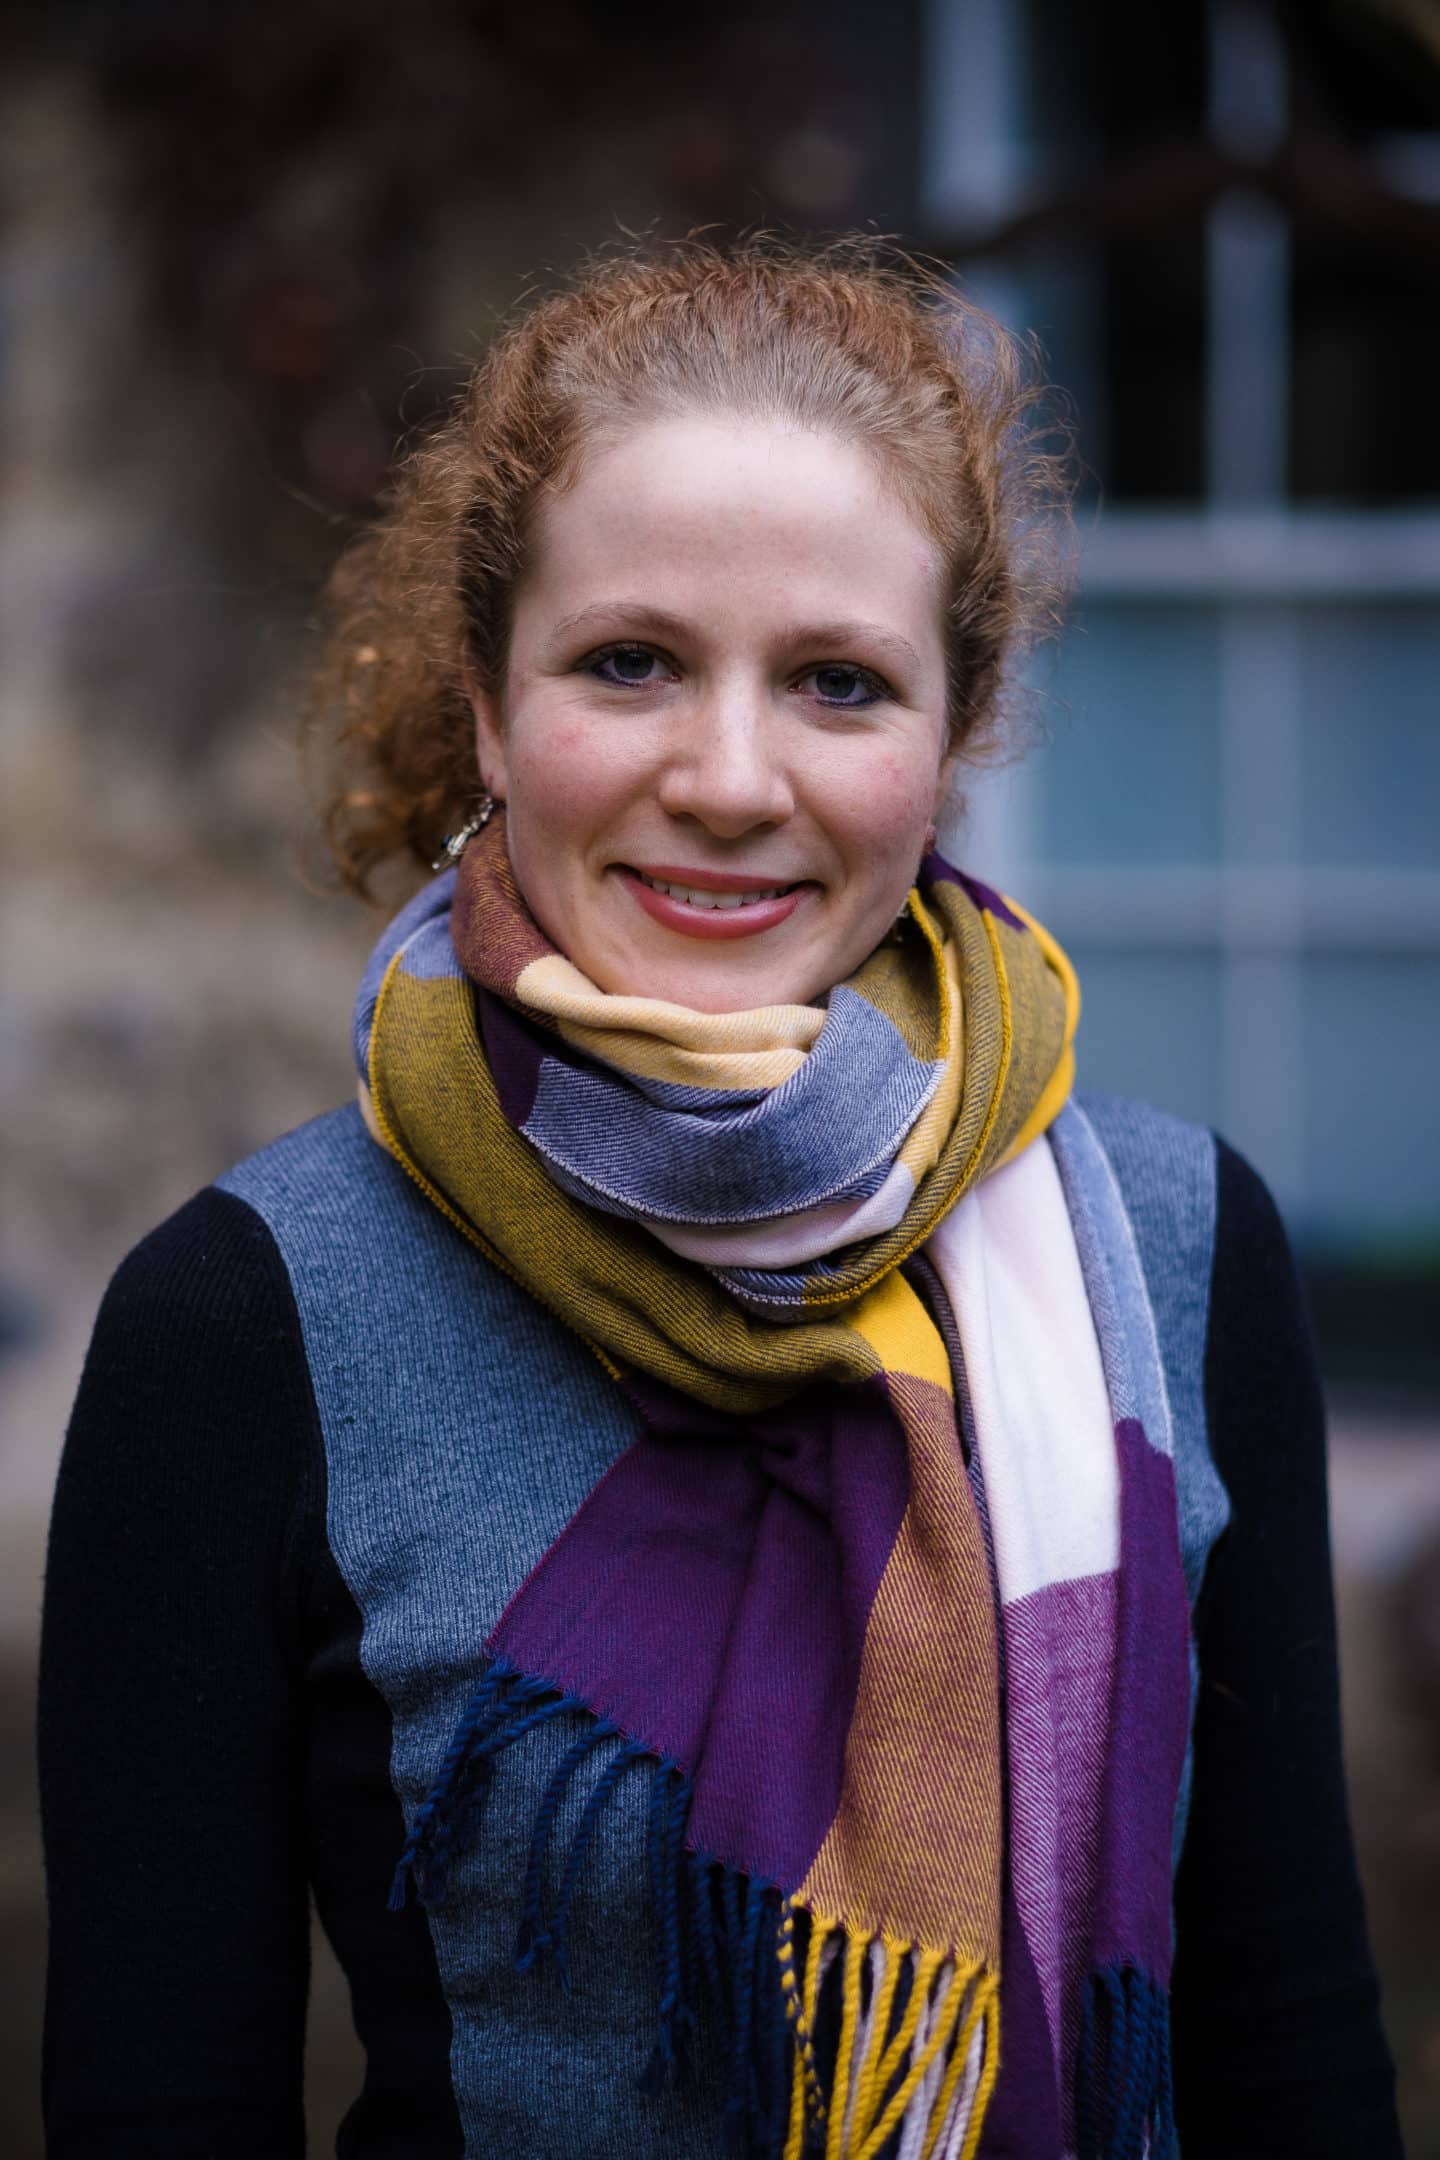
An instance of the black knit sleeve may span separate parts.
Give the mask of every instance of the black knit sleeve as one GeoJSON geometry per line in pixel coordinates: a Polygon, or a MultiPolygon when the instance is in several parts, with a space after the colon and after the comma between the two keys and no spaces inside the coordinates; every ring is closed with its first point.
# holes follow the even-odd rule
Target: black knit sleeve
{"type": "Polygon", "coordinates": [[[222,2160],[303,2154],[302,2049],[308,1971],[302,1615],[306,1544],[324,1511],[310,1390],[287,1281],[267,1229],[244,1203],[212,1190],[198,1197],[129,1256],[104,1298],[63,1455],[50,1540],[42,1647],[40,1769],[51,1926],[43,2100],[50,2154],[222,2160]]]}
{"type": "Polygon", "coordinates": [[[1328,1529],[1323,1406],[1303,1300],[1283,1228],[1267,1189],[1242,1157],[1218,1143],[1218,1220],[1205,1381],[1211,1443],[1233,1516],[1213,1555],[1196,1618],[1200,1677],[1191,1814],[1176,1892],[1176,1962],[1173,1999],[1177,2116],[1183,2160],[1265,2160],[1293,2152],[1314,2160],[1395,2160],[1402,2150],[1348,1815],[1340,1739],[1336,1642],[1328,1529]]]}

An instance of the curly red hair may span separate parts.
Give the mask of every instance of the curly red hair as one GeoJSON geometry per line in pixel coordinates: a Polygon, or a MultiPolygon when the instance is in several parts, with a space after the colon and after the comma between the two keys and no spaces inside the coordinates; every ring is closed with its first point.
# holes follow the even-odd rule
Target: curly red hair
{"type": "Polygon", "coordinates": [[[328,588],[329,634],[313,688],[312,718],[341,754],[340,780],[326,811],[327,832],[343,880],[363,892],[377,866],[407,853],[427,864],[480,791],[467,675],[492,690],[504,682],[513,590],[525,564],[531,511],[541,490],[564,488],[586,446],[652,418],[696,411],[750,414],[831,432],[870,448],[937,545],[945,568],[950,744],[971,757],[994,742],[1015,657],[1058,624],[1065,586],[1055,543],[1068,490],[1065,457],[1042,447],[1027,351],[988,315],[956,294],[945,273],[870,238],[852,237],[812,251],[765,235],[725,247],[697,239],[614,252],[585,264],[566,288],[531,304],[502,333],[468,379],[447,419],[401,461],[379,519],[343,553],[328,588]]]}

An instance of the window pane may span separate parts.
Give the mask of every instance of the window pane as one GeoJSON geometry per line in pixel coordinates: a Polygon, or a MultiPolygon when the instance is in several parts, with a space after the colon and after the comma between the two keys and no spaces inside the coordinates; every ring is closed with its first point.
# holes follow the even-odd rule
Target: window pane
{"type": "Polygon", "coordinates": [[[1043,855],[1058,864],[1195,865],[1216,860],[1219,828],[1218,635],[1214,611],[1205,605],[1091,605],[1066,634],[1054,668],[1047,718],[1052,742],[1036,755],[1043,855]]]}
{"type": "Polygon", "coordinates": [[[1331,607],[1308,612],[1301,652],[1305,747],[1302,793],[1303,852],[1306,863],[1328,867],[1437,868],[1440,854],[1440,605],[1384,602],[1368,609],[1331,607]]]}
{"type": "Polygon", "coordinates": [[[1144,1099],[1175,1114],[1213,1125],[1220,1120],[1221,1059],[1219,963],[1213,954],[1190,951],[1123,952],[1067,940],[1062,920],[1051,925],[1076,965],[1082,992],[1082,1015],[1076,1044],[1079,1087],[1104,1090],[1144,1099]]]}
{"type": "Polygon", "coordinates": [[[1440,958],[1428,955],[1311,956],[1304,964],[1302,984],[1306,1103],[1304,1117],[1307,1225],[1326,1239],[1344,1236],[1350,1243],[1380,1236],[1440,1240],[1440,1095],[1434,1080],[1440,1057],[1440,958]]]}

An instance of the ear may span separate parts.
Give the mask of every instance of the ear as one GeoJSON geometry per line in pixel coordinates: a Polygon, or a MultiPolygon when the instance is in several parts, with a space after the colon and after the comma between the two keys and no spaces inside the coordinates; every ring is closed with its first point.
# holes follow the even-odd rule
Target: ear
{"type": "Polygon", "coordinates": [[[467,660],[463,675],[463,687],[475,717],[477,761],[484,786],[498,801],[507,801],[509,793],[507,760],[499,694],[481,687],[467,660]]]}
{"type": "Polygon", "coordinates": [[[938,773],[931,815],[933,827],[943,828],[957,809],[957,776],[960,763],[959,752],[949,749],[942,759],[938,773]]]}

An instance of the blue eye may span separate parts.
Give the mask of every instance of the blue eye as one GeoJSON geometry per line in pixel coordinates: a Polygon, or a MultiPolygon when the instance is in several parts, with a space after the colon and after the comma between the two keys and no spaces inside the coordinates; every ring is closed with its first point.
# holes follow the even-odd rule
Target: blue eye
{"type": "Polygon", "coordinates": [[[592,657],[585,666],[601,680],[614,684],[642,686],[655,679],[649,671],[660,667],[657,655],[648,649],[637,646],[614,646],[592,657]]]}
{"type": "Polygon", "coordinates": [[[827,704],[850,709],[861,709],[876,702],[887,693],[878,679],[862,668],[846,664],[829,664],[811,670],[806,680],[813,680],[821,700],[827,704]]]}
{"type": "MultiPolygon", "coordinates": [[[[800,678],[800,687],[811,682],[821,703],[838,710],[863,710],[891,694],[882,680],[865,668],[849,663],[828,663],[812,669],[800,678]]],[[[615,687],[648,687],[671,677],[661,656],[647,646],[619,643],[592,654],[580,665],[597,679],[615,687]]]]}

